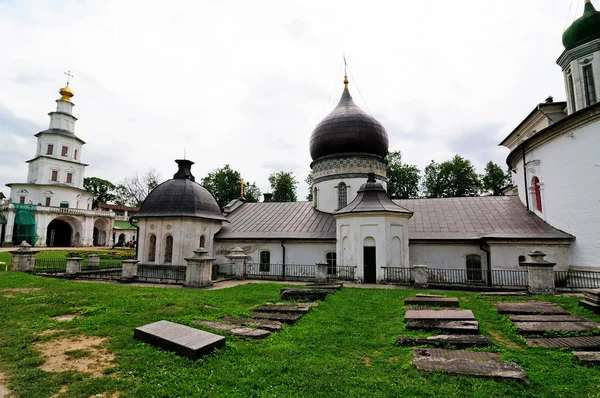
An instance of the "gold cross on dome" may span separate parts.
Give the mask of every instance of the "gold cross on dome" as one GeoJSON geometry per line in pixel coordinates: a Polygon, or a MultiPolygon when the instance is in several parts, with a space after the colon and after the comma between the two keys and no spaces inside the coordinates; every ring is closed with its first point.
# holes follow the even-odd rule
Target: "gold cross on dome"
{"type": "Polygon", "coordinates": [[[68,71],[63,73],[66,75],[67,75],[67,85],[69,84],[70,80],[71,77],[75,77],[74,76],[69,69],[68,71]]]}

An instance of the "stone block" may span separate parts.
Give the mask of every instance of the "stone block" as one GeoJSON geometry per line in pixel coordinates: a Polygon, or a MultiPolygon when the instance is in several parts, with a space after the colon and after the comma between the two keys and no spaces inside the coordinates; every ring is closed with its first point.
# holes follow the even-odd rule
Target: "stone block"
{"type": "Polygon", "coordinates": [[[587,351],[578,352],[574,351],[572,353],[578,361],[587,364],[599,365],[600,363],[600,352],[585,352],[587,351]]]}
{"type": "Polygon", "coordinates": [[[578,336],[580,337],[538,338],[534,338],[526,339],[526,344],[530,346],[539,346],[556,349],[562,349],[564,348],[576,350],[600,350],[600,336],[578,336]]]}
{"type": "Polygon", "coordinates": [[[476,320],[471,310],[407,310],[404,319],[407,320],[453,320],[457,321],[462,320],[476,320]]]}
{"type": "Polygon", "coordinates": [[[479,325],[477,321],[449,321],[427,320],[415,320],[413,321],[409,321],[406,325],[406,330],[425,330],[430,331],[434,330],[446,333],[463,334],[479,334],[479,325]]]}
{"type": "Polygon", "coordinates": [[[422,338],[417,338],[398,335],[396,341],[396,345],[406,346],[425,345],[440,347],[472,348],[475,347],[488,347],[493,345],[493,343],[487,336],[479,335],[439,335],[422,338]]]}
{"type": "Polygon", "coordinates": [[[305,314],[309,312],[311,308],[307,306],[275,305],[265,305],[254,308],[254,310],[258,312],[267,312],[288,313],[305,314]]]}
{"type": "Polygon", "coordinates": [[[265,313],[254,312],[250,313],[251,318],[260,319],[273,320],[288,324],[293,324],[299,320],[302,316],[302,314],[293,314],[271,313],[265,313]]]}
{"type": "Polygon", "coordinates": [[[538,314],[541,315],[571,315],[567,311],[555,304],[547,302],[537,301],[528,301],[526,302],[514,302],[496,303],[492,304],[499,310],[497,311],[501,314],[530,315],[538,314]]]}
{"type": "Polygon", "coordinates": [[[492,360],[452,359],[424,357],[420,357],[412,360],[412,365],[419,370],[429,372],[441,372],[453,375],[460,375],[489,378],[498,379],[509,379],[521,381],[525,383],[531,383],[523,369],[517,363],[492,360]]]}
{"type": "Polygon", "coordinates": [[[440,307],[459,307],[459,302],[457,298],[453,297],[430,297],[418,296],[416,297],[409,297],[405,299],[405,305],[420,305],[440,307]]]}
{"type": "Polygon", "coordinates": [[[292,288],[283,288],[280,290],[281,298],[282,300],[286,300],[307,301],[325,300],[327,295],[332,292],[332,290],[326,289],[314,289],[292,288]]]}
{"type": "Polygon", "coordinates": [[[243,327],[235,324],[216,322],[217,321],[202,320],[198,319],[193,321],[194,323],[211,328],[216,330],[225,331],[235,336],[248,338],[255,339],[261,339],[265,338],[269,336],[271,332],[266,330],[253,328],[243,327]]]}
{"type": "Polygon", "coordinates": [[[509,316],[509,320],[513,322],[572,322],[587,321],[587,319],[571,315],[513,315],[509,316]]]}
{"type": "Polygon", "coordinates": [[[597,330],[599,325],[595,322],[588,321],[584,322],[514,322],[513,324],[517,329],[520,334],[543,334],[550,331],[561,332],[587,332],[597,330]]]}
{"type": "Polygon", "coordinates": [[[274,332],[275,331],[280,331],[284,329],[284,325],[279,321],[267,320],[259,319],[239,318],[235,318],[226,316],[222,318],[223,321],[231,323],[238,325],[253,326],[274,332]]]}
{"type": "Polygon", "coordinates": [[[425,357],[434,358],[457,359],[486,360],[500,360],[500,353],[479,351],[461,350],[434,349],[430,348],[413,348],[413,357],[416,358],[425,357]]]}

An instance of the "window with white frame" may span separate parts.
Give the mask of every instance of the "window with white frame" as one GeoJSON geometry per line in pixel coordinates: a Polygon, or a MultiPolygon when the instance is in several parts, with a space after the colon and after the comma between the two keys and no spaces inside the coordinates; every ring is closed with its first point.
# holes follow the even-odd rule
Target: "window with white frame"
{"type": "Polygon", "coordinates": [[[270,270],[270,251],[269,251],[263,250],[265,251],[260,251],[259,256],[260,261],[259,268],[259,272],[269,272],[270,270]]]}
{"type": "Polygon", "coordinates": [[[466,255],[466,259],[467,281],[482,281],[483,277],[482,272],[482,267],[481,256],[476,254],[466,255]]]}
{"type": "Polygon", "coordinates": [[[347,206],[347,186],[344,182],[340,182],[338,186],[338,210],[343,208],[347,206]]]}
{"type": "Polygon", "coordinates": [[[584,89],[586,102],[586,106],[592,105],[596,103],[596,95],[594,78],[593,73],[592,65],[585,65],[582,69],[584,80],[584,89]]]}
{"type": "Polygon", "coordinates": [[[336,275],[337,271],[336,252],[327,252],[326,255],[326,262],[328,265],[327,270],[327,274],[330,275],[336,275]]]}

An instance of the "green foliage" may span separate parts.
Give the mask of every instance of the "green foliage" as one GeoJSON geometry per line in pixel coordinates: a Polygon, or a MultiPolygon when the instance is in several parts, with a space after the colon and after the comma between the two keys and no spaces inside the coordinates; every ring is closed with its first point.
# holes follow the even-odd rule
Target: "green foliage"
{"type": "Polygon", "coordinates": [[[386,160],[388,161],[386,172],[388,180],[387,187],[388,195],[393,199],[405,199],[418,197],[419,192],[420,170],[414,165],[402,164],[402,156],[400,151],[393,151],[388,153],[386,160]]]}
{"type": "Polygon", "coordinates": [[[136,171],[136,174],[130,177],[126,177],[116,188],[117,200],[116,198],[117,204],[123,205],[127,205],[136,207],[140,207],[143,202],[149,193],[160,184],[160,174],[154,169],[150,169],[140,176],[136,171]]]}
{"type": "Polygon", "coordinates": [[[306,199],[308,201],[312,201],[313,199],[313,189],[314,181],[312,172],[310,172],[307,176],[305,180],[308,186],[308,193],[306,199]]]}
{"type": "Polygon", "coordinates": [[[117,187],[112,183],[110,181],[95,177],[85,177],[84,179],[83,186],[85,190],[93,194],[94,194],[94,198],[92,208],[97,210],[98,204],[109,203],[116,199],[115,191],[117,187]]]}
{"type": "Polygon", "coordinates": [[[486,164],[485,170],[485,174],[481,177],[482,186],[483,190],[490,194],[494,196],[499,196],[503,195],[502,190],[510,181],[510,177],[509,172],[505,173],[500,166],[499,166],[491,161],[486,164]]]}
{"type": "Polygon", "coordinates": [[[296,191],[297,181],[295,177],[292,172],[287,172],[281,171],[277,173],[272,173],[269,177],[269,181],[273,195],[273,202],[294,202],[297,200],[296,191]]]}
{"type": "MultiPolygon", "coordinates": [[[[218,168],[211,172],[201,180],[201,185],[209,191],[215,198],[222,210],[230,201],[241,197],[241,184],[242,180],[241,175],[238,171],[231,169],[227,163],[223,168],[218,168]]],[[[244,199],[250,202],[258,202],[261,196],[261,192],[255,183],[244,183],[244,199]]]]}
{"type": "Polygon", "coordinates": [[[481,182],[471,162],[456,154],[453,159],[439,164],[432,160],[432,161],[425,169],[423,184],[423,191],[427,197],[455,197],[474,196],[478,195],[481,186],[481,182]]]}

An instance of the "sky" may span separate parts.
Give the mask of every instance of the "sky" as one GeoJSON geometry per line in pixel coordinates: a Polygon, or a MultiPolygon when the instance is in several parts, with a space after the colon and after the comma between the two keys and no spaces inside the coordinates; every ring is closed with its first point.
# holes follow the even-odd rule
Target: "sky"
{"type": "Polygon", "coordinates": [[[304,180],[310,171],[309,138],[315,126],[337,105],[343,89],[343,54],[349,62],[350,91],[358,105],[381,122],[387,130],[391,150],[401,150],[404,162],[423,168],[433,160],[443,162],[458,154],[472,161],[480,174],[490,159],[505,168],[508,150],[497,145],[541,102],[551,95],[558,101],[565,98],[562,73],[556,61],[562,52],[561,36],[565,28],[582,13],[584,0],[512,0],[284,1],[131,1],[125,0],[69,1],[0,0],[0,35],[3,39],[0,71],[0,192],[9,195],[8,182],[26,182],[28,160],[35,156],[36,133],[49,127],[48,112],[55,110],[59,87],[65,86],[65,71],[71,70],[76,135],[86,142],[80,158],[89,165],[85,174],[118,183],[125,178],[154,168],[165,181],[177,171],[174,159],[185,157],[195,162],[192,171],[198,181],[211,171],[228,164],[265,192],[269,191],[268,176],[275,171],[292,171],[298,180],[298,198],[303,201],[308,190],[304,180]]]}

